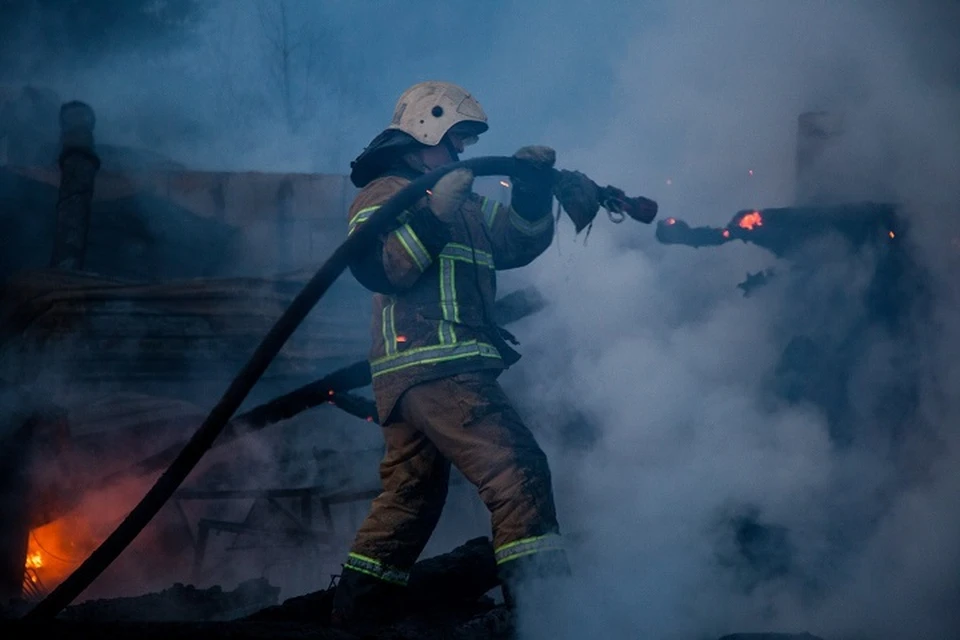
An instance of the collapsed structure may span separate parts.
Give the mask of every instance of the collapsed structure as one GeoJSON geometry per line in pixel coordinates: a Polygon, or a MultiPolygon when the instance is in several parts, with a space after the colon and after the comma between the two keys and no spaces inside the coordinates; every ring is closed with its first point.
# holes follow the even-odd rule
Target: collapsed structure
{"type": "MultiPolygon", "coordinates": [[[[75,101],[61,106],[59,149],[51,149],[49,131],[33,140],[12,124],[3,139],[6,163],[0,165],[0,227],[4,229],[0,266],[0,372],[5,410],[0,495],[6,517],[0,529],[0,599],[40,597],[70,573],[164,465],[203,418],[211,403],[313,271],[345,236],[342,220],[354,189],[344,175],[195,172],[151,154],[94,143],[95,116],[91,108],[75,101]],[[89,523],[90,509],[103,510],[89,523]]],[[[278,438],[269,443],[281,466],[268,474],[275,486],[259,486],[248,465],[256,461],[240,449],[206,462],[154,526],[148,561],[140,554],[139,563],[214,581],[219,574],[205,570],[213,537],[228,536],[240,552],[266,544],[334,550],[337,506],[367,501],[376,493],[376,449],[358,454],[370,463],[370,477],[355,479],[343,463],[346,452],[331,450],[298,451],[278,438]],[[243,518],[225,517],[234,504],[243,518]]],[[[355,429],[351,421],[376,422],[371,402],[347,392],[370,384],[366,367],[368,294],[344,278],[270,366],[253,401],[280,398],[247,412],[225,444],[241,433],[291,418],[311,407],[336,403],[346,414],[326,415],[325,421],[355,429]],[[337,369],[345,372],[320,385],[315,379],[337,369]]],[[[532,311],[541,304],[526,294],[509,297],[500,305],[507,323],[532,311]]],[[[23,100],[47,96],[47,92],[25,89],[23,100]]],[[[342,535],[350,536],[352,525],[340,525],[342,535]]]]}
{"type": "MultiPolygon", "coordinates": [[[[136,152],[115,152],[113,164],[98,156],[100,145],[93,145],[93,112],[74,102],[63,112],[60,164],[0,164],[0,219],[5,245],[0,255],[0,380],[8,413],[0,457],[0,505],[9,516],[0,527],[0,599],[36,600],[72,570],[106,532],[85,530],[84,510],[119,494],[138,495],[204,416],[211,400],[313,271],[309,268],[333,251],[345,233],[342,222],[353,192],[346,176],[197,172],[155,158],[138,165],[136,152]]],[[[355,523],[337,523],[337,508],[370,500],[378,491],[373,477],[359,481],[338,465],[342,451],[285,452],[306,459],[315,472],[272,486],[243,484],[248,458],[214,455],[154,523],[139,562],[197,578],[207,571],[211,538],[229,535],[234,551],[247,551],[268,544],[285,546],[287,555],[318,546],[337,558],[355,523]],[[187,512],[197,502],[212,505],[198,517],[187,512]],[[245,503],[238,519],[226,505],[245,503]]],[[[880,259],[864,325],[901,332],[903,316],[923,309],[923,276],[900,246],[910,229],[892,203],[834,203],[813,170],[819,150],[836,132],[822,114],[801,116],[798,152],[798,207],[741,210],[724,228],[694,228],[672,217],[659,223],[656,237],[665,244],[717,247],[736,240],[755,243],[803,268],[809,241],[837,233],[858,249],[878,252],[880,259]]],[[[370,400],[350,393],[370,383],[366,369],[368,296],[356,283],[345,281],[285,348],[265,376],[258,405],[237,417],[223,441],[292,417],[308,408],[333,402],[346,411],[338,419],[377,422],[370,400]]],[[[841,347],[799,334],[785,347],[777,392],[789,401],[813,401],[826,410],[837,443],[850,437],[842,380],[859,353],[855,336],[844,336],[841,347]]],[[[495,585],[489,542],[476,541],[440,571],[442,592],[460,596],[463,615],[489,626],[450,637],[506,637],[510,627],[495,617],[483,594],[495,585]]],[[[750,565],[754,583],[790,570],[788,533],[746,509],[730,515],[738,546],[733,561],[750,565]]],[[[256,613],[245,611],[252,621],[321,622],[329,589],[256,613]]],[[[542,307],[534,294],[501,300],[504,325],[542,307]]],[[[888,414],[893,429],[917,399],[909,381],[892,396],[901,404],[888,414]]],[[[239,599],[246,606],[276,604],[276,590],[264,586],[252,603],[239,599]]],[[[775,274],[761,271],[740,284],[747,295],[775,274]]],[[[304,469],[304,462],[271,456],[280,468],[304,469]]],[[[101,519],[113,524],[122,509],[101,519]]],[[[176,588],[167,597],[185,597],[176,588]]]]}

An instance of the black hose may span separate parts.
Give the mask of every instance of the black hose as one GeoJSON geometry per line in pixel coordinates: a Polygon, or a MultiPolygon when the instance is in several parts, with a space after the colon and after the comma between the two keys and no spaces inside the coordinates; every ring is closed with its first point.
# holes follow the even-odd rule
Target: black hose
{"type": "Polygon", "coordinates": [[[210,447],[289,338],[358,253],[371,246],[379,235],[386,231],[402,212],[416,203],[446,173],[459,168],[469,169],[477,176],[501,175],[516,178],[536,179],[542,171],[529,164],[511,157],[482,157],[459,162],[439,168],[412,181],[372,215],[370,219],[340,245],[305,286],[267,334],[204,421],[168,468],[120,524],[91,554],[82,564],[30,611],[24,615],[24,619],[49,619],[57,615],[88,587],[130,544],[175,492],[210,447]]]}

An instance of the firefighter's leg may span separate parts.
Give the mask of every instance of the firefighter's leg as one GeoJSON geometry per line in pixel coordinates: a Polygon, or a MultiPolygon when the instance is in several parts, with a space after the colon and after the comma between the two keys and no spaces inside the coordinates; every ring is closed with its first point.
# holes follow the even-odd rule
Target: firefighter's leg
{"type": "Polygon", "coordinates": [[[476,486],[491,515],[495,551],[500,573],[506,583],[520,582],[528,576],[565,575],[570,571],[561,546],[550,471],[546,456],[508,399],[494,376],[489,373],[470,373],[419,385],[408,390],[400,407],[402,419],[421,428],[443,455],[452,463],[476,486]]]}
{"type": "Polygon", "coordinates": [[[361,620],[376,623],[395,616],[403,606],[408,571],[423,550],[439,519],[447,493],[450,467],[435,447],[421,432],[402,422],[395,422],[382,427],[386,449],[380,468],[382,492],[374,499],[369,513],[359,529],[344,566],[334,599],[334,622],[348,626],[361,620]]]}

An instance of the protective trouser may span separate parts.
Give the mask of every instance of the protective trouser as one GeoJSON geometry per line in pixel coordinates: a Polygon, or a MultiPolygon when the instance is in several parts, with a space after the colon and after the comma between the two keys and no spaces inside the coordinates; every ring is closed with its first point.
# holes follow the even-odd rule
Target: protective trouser
{"type": "Polygon", "coordinates": [[[342,580],[348,581],[336,594],[334,609],[353,612],[360,604],[366,584],[371,597],[393,593],[408,580],[408,570],[418,558],[438,522],[447,494],[451,462],[476,486],[491,515],[495,553],[501,576],[507,581],[516,577],[519,565],[530,565],[534,557],[552,557],[544,566],[565,566],[547,458],[499,386],[494,372],[471,372],[423,383],[406,390],[396,407],[395,420],[382,428],[387,447],[380,471],[383,489],[360,528],[344,568],[342,580]]]}

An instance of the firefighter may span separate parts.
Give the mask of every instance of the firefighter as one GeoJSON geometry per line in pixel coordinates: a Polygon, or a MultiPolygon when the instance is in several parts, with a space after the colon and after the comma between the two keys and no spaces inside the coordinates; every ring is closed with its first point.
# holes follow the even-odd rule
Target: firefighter
{"type": "MultiPolygon", "coordinates": [[[[385,621],[402,610],[409,569],[418,558],[438,522],[446,498],[451,463],[476,487],[491,516],[496,563],[508,604],[514,605],[517,587],[534,576],[565,575],[569,571],[561,542],[547,458],[499,385],[497,376],[520,357],[507,342],[515,340],[493,320],[497,271],[527,266],[550,246],[555,228],[551,212],[553,193],[548,170],[541,181],[514,182],[509,206],[473,193],[471,172],[459,169],[444,176],[418,204],[408,210],[370,252],[350,265],[355,278],[374,293],[370,360],[375,398],[386,447],[380,470],[382,490],[360,528],[343,567],[334,602],[334,622],[344,625],[385,621]]],[[[443,82],[424,82],[407,89],[397,102],[391,124],[352,162],[351,180],[360,190],[349,210],[348,233],[354,233],[381,206],[419,175],[453,161],[489,127],[481,105],[461,87],[443,82]]],[[[555,152],[547,147],[523,147],[514,155],[546,170],[555,163],[555,152]]]]}

